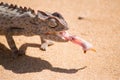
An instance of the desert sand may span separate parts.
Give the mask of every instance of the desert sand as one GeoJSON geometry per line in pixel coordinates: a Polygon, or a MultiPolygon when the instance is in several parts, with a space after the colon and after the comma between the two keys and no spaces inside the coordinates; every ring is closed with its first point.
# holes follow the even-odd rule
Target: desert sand
{"type": "Polygon", "coordinates": [[[48,51],[41,51],[40,48],[40,37],[38,36],[29,37],[23,36],[14,36],[15,42],[16,43],[18,48],[20,49],[24,48],[26,53],[26,55],[20,57],[15,60],[11,60],[10,56],[11,52],[9,47],[6,41],[5,36],[0,35],[0,80],[120,80],[120,0],[67,0],[0,0],[4,2],[11,3],[23,6],[30,7],[37,11],[38,10],[47,11],[52,13],[54,12],[58,12],[62,14],[66,20],[68,24],[70,29],[69,28],[68,32],[76,35],[79,36],[93,44],[97,52],[88,51],[87,54],[84,54],[80,46],[74,44],[70,42],[65,43],[61,43],[55,42],[55,45],[51,46],[46,50],[48,51]],[[78,17],[83,17],[83,19],[79,20],[78,17]]]}

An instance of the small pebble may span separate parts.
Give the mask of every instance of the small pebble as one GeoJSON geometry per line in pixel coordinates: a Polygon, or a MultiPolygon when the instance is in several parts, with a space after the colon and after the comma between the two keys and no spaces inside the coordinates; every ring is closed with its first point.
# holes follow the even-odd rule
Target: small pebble
{"type": "Polygon", "coordinates": [[[82,17],[78,17],[79,20],[84,18],[82,17]]]}

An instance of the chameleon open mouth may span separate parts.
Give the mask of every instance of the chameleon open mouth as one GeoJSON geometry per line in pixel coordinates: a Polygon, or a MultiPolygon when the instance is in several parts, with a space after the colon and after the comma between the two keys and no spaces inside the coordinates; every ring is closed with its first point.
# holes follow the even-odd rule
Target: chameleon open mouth
{"type": "Polygon", "coordinates": [[[58,36],[65,40],[67,40],[67,38],[68,36],[65,37],[65,36],[67,32],[68,31],[60,31],[56,33],[58,36]]]}

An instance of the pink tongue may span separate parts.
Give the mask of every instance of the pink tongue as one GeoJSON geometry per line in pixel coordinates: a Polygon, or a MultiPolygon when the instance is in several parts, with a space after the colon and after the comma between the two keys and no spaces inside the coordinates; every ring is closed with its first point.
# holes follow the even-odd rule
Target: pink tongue
{"type": "Polygon", "coordinates": [[[66,40],[68,40],[76,44],[80,45],[83,49],[83,50],[85,54],[87,50],[93,49],[93,48],[92,44],[91,44],[83,39],[79,37],[75,36],[72,35],[65,31],[66,32],[60,32],[61,37],[62,37],[66,40]]]}

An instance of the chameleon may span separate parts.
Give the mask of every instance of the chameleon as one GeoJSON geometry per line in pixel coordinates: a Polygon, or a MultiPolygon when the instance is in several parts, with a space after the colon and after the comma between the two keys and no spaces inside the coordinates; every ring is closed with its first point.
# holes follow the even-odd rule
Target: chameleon
{"type": "Polygon", "coordinates": [[[36,13],[32,8],[23,7],[15,5],[2,2],[0,4],[0,35],[5,35],[7,42],[12,52],[14,58],[15,57],[19,57],[17,56],[25,54],[21,52],[20,52],[16,46],[13,36],[18,36],[22,35],[27,36],[32,36],[36,35],[40,36],[41,41],[41,45],[40,48],[45,51],[48,47],[49,45],[53,45],[54,44],[53,41],[62,42],[66,42],[69,40],[66,40],[60,37],[59,34],[60,33],[69,29],[66,21],[60,13],[56,12],[50,13],[51,12],[46,12],[39,10],[38,9],[36,13]]]}

